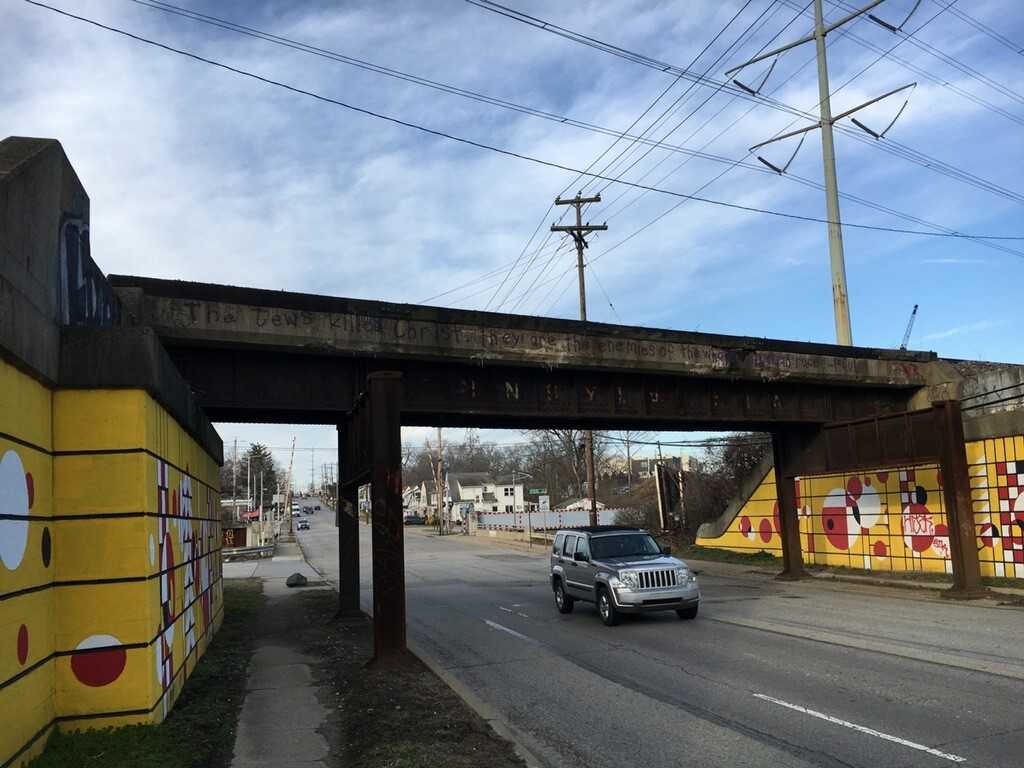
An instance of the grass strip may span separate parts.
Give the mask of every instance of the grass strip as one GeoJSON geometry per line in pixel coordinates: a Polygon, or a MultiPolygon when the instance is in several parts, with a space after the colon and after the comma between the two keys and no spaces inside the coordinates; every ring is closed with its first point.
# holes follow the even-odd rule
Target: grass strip
{"type": "Polygon", "coordinates": [[[140,725],[65,733],[56,730],[49,740],[45,751],[28,765],[32,768],[228,768],[231,762],[238,717],[244,695],[248,663],[253,650],[255,626],[263,603],[262,585],[259,579],[224,580],[225,620],[189,679],[168,718],[160,725],[140,725]]]}

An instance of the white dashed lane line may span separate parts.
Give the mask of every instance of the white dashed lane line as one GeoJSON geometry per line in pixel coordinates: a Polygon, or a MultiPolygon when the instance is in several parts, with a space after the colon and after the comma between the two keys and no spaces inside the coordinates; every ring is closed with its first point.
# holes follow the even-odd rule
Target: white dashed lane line
{"type": "Polygon", "coordinates": [[[533,639],[512,629],[492,621],[484,619],[483,622],[492,628],[509,634],[523,640],[533,643],[538,642],[533,639]]]}
{"type": "Polygon", "coordinates": [[[804,714],[872,736],[932,755],[956,763],[965,763],[966,758],[953,754],[942,752],[936,749],[860,725],[795,704],[790,703],[764,694],[754,693],[754,697],[804,714]]]}

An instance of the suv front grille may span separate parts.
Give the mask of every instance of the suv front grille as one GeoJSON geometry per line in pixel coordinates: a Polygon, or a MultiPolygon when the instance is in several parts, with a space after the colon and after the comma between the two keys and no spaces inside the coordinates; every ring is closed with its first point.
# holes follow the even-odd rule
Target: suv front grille
{"type": "Polygon", "coordinates": [[[653,589],[673,587],[677,586],[676,572],[675,569],[667,569],[663,570],[644,570],[638,572],[639,584],[639,589],[653,589]]]}

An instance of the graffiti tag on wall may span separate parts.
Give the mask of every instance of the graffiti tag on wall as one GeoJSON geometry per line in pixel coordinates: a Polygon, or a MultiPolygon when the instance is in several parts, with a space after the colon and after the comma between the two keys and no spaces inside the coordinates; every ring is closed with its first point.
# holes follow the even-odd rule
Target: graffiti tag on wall
{"type": "Polygon", "coordinates": [[[109,283],[91,257],[89,239],[89,227],[86,219],[65,215],[60,226],[60,249],[59,256],[60,278],[60,318],[63,326],[110,326],[119,318],[119,303],[109,283]]]}

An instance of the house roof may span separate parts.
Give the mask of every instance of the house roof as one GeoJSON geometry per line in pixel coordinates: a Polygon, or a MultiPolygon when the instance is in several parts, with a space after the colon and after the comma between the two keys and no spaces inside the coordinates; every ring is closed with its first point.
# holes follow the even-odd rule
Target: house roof
{"type": "Polygon", "coordinates": [[[486,472],[461,472],[459,473],[450,473],[448,476],[449,486],[456,483],[462,486],[477,486],[487,484],[491,482],[490,474],[486,472]]]}

